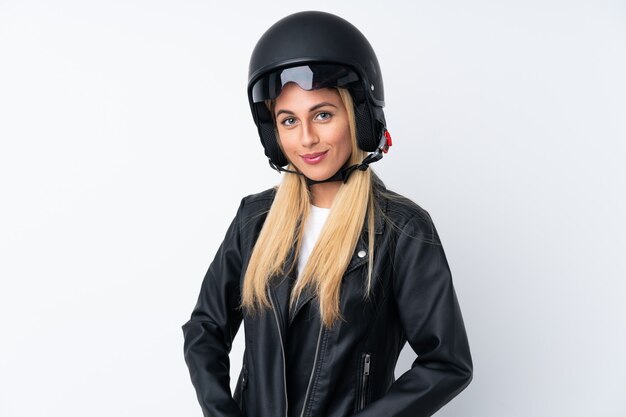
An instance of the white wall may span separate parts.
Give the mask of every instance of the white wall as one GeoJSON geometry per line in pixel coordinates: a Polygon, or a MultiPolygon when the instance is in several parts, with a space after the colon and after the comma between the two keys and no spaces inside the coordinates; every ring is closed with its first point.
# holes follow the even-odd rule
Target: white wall
{"type": "MultiPolygon", "coordinates": [[[[273,186],[281,178],[268,167],[246,104],[247,58],[259,36],[274,21],[292,12],[314,8],[333,12],[350,20],[366,34],[379,55],[385,80],[388,123],[395,142],[389,154],[375,168],[388,187],[409,196],[431,213],[446,248],[474,357],[476,375],[471,385],[437,415],[473,417],[626,416],[625,303],[625,247],[626,31],[626,4],[622,1],[514,1],[316,2],[102,1],[56,1],[0,0],[0,416],[144,416],[201,415],[182,355],[182,324],[189,318],[202,278],[242,196],[273,186]]],[[[238,373],[242,348],[241,332],[233,351],[233,375],[238,373]]],[[[404,372],[413,357],[405,350],[397,371],[404,372]]]]}

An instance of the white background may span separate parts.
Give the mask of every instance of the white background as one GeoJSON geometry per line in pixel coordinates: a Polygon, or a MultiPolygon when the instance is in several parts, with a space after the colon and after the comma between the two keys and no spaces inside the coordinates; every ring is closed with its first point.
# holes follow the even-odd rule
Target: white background
{"type": "MultiPolygon", "coordinates": [[[[333,12],[351,21],[367,36],[377,52],[385,80],[387,121],[395,142],[390,153],[374,167],[388,187],[413,199],[431,213],[446,249],[476,365],[473,383],[437,415],[467,417],[626,416],[625,236],[626,42],[626,4],[622,1],[406,1],[280,2],[0,0],[0,415],[4,417],[43,416],[201,416],[182,353],[182,325],[189,317],[205,272],[242,197],[276,185],[281,177],[267,165],[246,101],[247,60],[257,39],[273,22],[290,13],[313,8],[333,12]]],[[[233,351],[233,375],[238,375],[242,346],[241,331],[233,351]]],[[[405,350],[396,373],[406,371],[413,357],[405,350]]]]}

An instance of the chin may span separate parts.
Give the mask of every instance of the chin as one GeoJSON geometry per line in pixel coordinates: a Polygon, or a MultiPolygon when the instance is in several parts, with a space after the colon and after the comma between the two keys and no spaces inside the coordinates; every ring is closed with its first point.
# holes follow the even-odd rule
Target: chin
{"type": "MultiPolygon", "coordinates": [[[[331,177],[336,173],[344,167],[342,166],[336,166],[339,164],[328,164],[324,163],[315,165],[311,165],[304,163],[294,164],[292,161],[292,166],[293,166],[306,177],[312,180],[317,181],[325,180],[331,177]]],[[[327,162],[332,162],[330,161],[324,161],[327,162]]]]}
{"type": "Polygon", "coordinates": [[[298,168],[299,171],[309,179],[317,181],[324,180],[334,175],[339,169],[335,170],[330,170],[326,169],[322,170],[310,169],[306,169],[309,167],[304,167],[305,169],[298,168]]]}

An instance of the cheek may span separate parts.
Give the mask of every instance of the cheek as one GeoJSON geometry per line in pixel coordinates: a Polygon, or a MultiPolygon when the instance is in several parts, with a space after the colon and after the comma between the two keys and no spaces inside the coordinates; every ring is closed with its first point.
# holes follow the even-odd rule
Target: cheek
{"type": "Polygon", "coordinates": [[[283,151],[285,153],[287,153],[294,148],[294,141],[292,136],[285,132],[281,132],[283,133],[277,133],[277,140],[280,147],[283,151]]]}
{"type": "Polygon", "coordinates": [[[349,156],[351,152],[352,148],[351,139],[349,128],[345,129],[343,131],[338,134],[335,139],[335,146],[339,149],[342,156],[349,156]]]}

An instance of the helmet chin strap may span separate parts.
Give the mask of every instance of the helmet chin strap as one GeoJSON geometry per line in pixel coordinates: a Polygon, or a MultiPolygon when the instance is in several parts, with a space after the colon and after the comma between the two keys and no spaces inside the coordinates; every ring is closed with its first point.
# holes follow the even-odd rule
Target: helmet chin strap
{"type": "MultiPolygon", "coordinates": [[[[329,178],[322,180],[313,180],[305,176],[306,181],[308,186],[333,181],[341,181],[345,184],[350,176],[356,169],[363,171],[367,170],[370,164],[382,159],[383,153],[387,153],[389,148],[392,144],[390,135],[386,128],[382,128],[381,140],[376,151],[367,155],[360,164],[355,164],[341,169],[329,178]]],[[[292,173],[304,176],[304,174],[298,171],[291,170],[278,166],[268,159],[271,167],[279,172],[283,172],[292,173]]]]}

